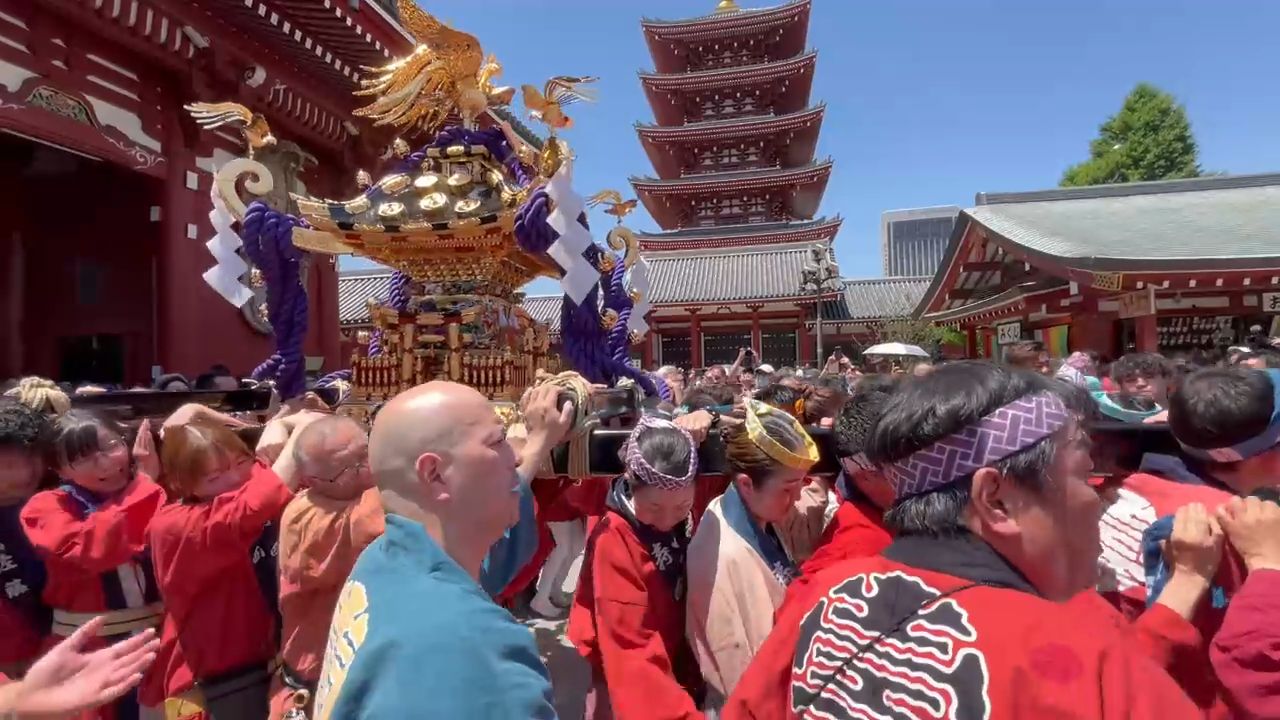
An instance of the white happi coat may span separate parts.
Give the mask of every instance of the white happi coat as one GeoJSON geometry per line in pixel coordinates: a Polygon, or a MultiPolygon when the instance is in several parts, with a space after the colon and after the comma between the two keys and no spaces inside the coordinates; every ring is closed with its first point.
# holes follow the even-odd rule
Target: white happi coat
{"type": "MultiPolygon", "coordinates": [[[[784,599],[786,587],[747,540],[726,523],[723,507],[724,495],[711,501],[701,519],[687,552],[687,634],[705,679],[721,702],[729,695],[772,629],[774,613],[784,599]]],[[[787,553],[796,564],[811,554],[825,527],[825,513],[829,494],[823,482],[812,482],[805,487],[788,517],[773,528],[787,553]]]]}

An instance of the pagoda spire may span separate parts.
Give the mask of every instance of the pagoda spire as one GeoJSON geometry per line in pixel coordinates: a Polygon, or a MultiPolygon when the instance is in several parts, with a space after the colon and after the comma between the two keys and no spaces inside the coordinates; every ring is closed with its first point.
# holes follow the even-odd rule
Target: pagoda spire
{"type": "Polygon", "coordinates": [[[716,13],[730,13],[739,11],[740,9],[735,0],[720,0],[716,8],[716,13]]]}

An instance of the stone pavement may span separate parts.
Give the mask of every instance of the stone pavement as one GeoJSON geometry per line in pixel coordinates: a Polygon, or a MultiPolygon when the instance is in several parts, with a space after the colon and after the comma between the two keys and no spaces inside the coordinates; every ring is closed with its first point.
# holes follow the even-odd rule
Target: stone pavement
{"type": "Polygon", "coordinates": [[[565,635],[567,626],[566,620],[551,620],[526,616],[522,613],[516,617],[534,633],[541,657],[550,671],[554,689],[556,710],[560,720],[579,720],[584,717],[585,699],[591,683],[589,667],[572,646],[565,635]]]}

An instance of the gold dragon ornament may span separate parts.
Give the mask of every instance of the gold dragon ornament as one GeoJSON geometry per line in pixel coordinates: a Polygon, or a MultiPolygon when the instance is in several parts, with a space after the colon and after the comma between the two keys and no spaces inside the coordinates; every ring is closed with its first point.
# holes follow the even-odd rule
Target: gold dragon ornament
{"type": "Polygon", "coordinates": [[[365,68],[373,75],[372,79],[361,80],[361,89],[354,93],[358,96],[374,98],[370,104],[353,112],[356,116],[371,118],[377,126],[392,126],[409,132],[418,131],[429,132],[440,126],[450,114],[456,111],[466,127],[473,128],[477,118],[490,107],[509,104],[514,95],[514,89],[494,86],[493,81],[503,70],[493,54],[486,58],[476,36],[452,28],[420,9],[413,0],[396,0],[402,23],[419,43],[411,54],[380,68],[365,68]]]}

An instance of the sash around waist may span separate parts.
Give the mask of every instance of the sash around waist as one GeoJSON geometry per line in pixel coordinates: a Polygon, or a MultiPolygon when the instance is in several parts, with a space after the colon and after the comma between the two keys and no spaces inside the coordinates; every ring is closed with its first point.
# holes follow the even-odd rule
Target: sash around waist
{"type": "Polygon", "coordinates": [[[95,618],[101,616],[107,621],[97,634],[98,637],[110,637],[132,633],[160,625],[163,617],[163,604],[158,602],[139,607],[108,611],[99,613],[89,612],[74,612],[53,608],[51,633],[65,638],[95,618]]]}

